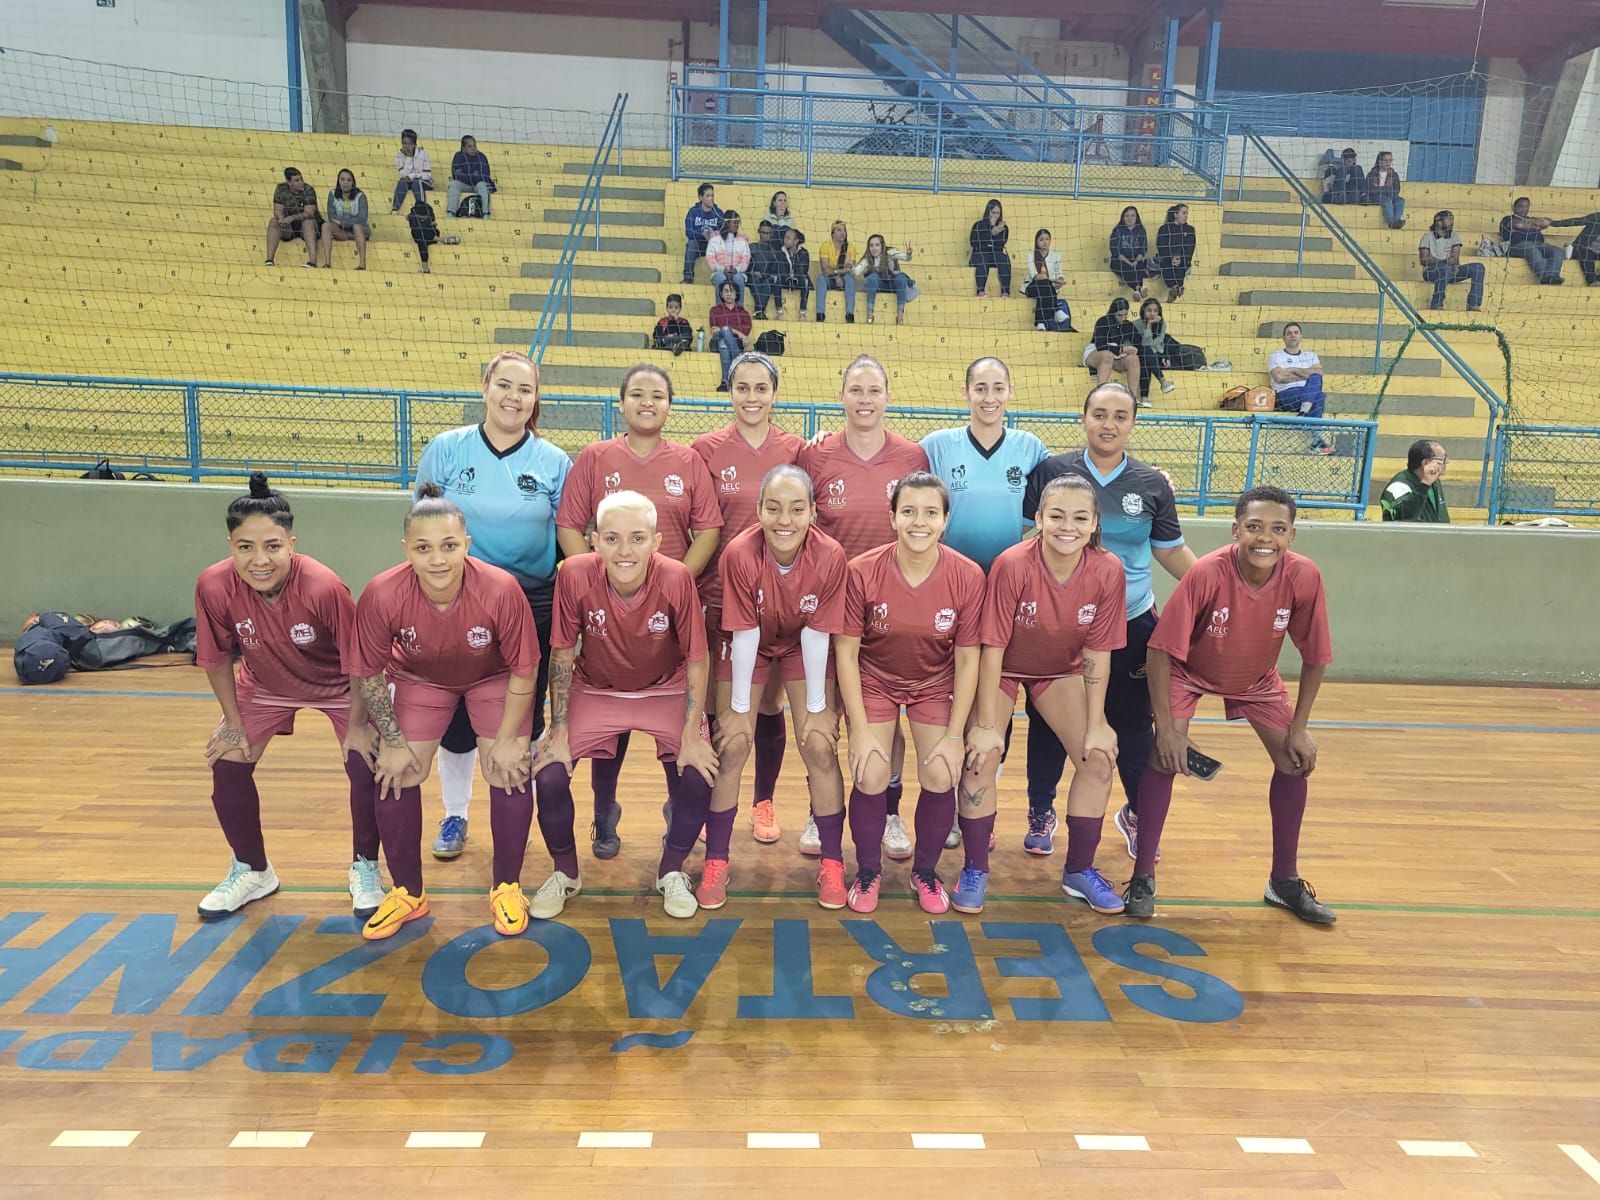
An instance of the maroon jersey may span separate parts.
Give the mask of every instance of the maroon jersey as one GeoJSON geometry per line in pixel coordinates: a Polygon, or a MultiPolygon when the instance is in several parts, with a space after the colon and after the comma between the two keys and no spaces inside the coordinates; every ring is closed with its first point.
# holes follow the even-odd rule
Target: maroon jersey
{"type": "Polygon", "coordinates": [[[929,470],[929,460],[921,446],[887,430],[885,445],[869,460],[862,460],[849,448],[842,433],[833,433],[803,451],[798,463],[811,476],[815,490],[820,528],[838,541],[852,559],[872,549],[894,541],[889,502],[895,485],[906,473],[929,470]]]}
{"type": "Polygon", "coordinates": [[[347,586],[330,568],[307,555],[293,554],[287,578],[275,601],[267,601],[237,574],[230,559],[214,563],[200,574],[195,589],[197,665],[207,668],[231,662],[236,652],[242,659],[241,683],[271,696],[313,705],[349,699],[349,677],[354,674],[355,605],[347,586]]]}
{"type": "Polygon", "coordinates": [[[723,540],[711,561],[698,578],[697,583],[702,603],[710,608],[722,604],[722,586],[718,566],[722,549],[733,536],[757,523],[760,485],[767,472],[775,466],[796,463],[805,444],[798,436],[772,425],[760,448],[752,448],[734,423],[721,429],[698,436],[691,446],[705,463],[714,485],[723,520],[723,540]]]}
{"type": "Polygon", "coordinates": [[[541,655],[529,604],[517,580],[508,571],[476,559],[465,559],[463,586],[454,600],[442,611],[429,599],[408,562],[379,573],[366,587],[356,607],[356,675],[371,677],[382,673],[451,690],[464,690],[482,681],[507,672],[526,675],[535,671],[541,655]]]}
{"type": "Polygon", "coordinates": [[[1057,678],[1081,673],[1083,650],[1110,651],[1126,646],[1125,570],[1112,553],[1086,546],[1074,571],[1064,583],[1057,580],[1046,564],[1041,539],[1033,538],[1002,551],[989,572],[981,629],[983,645],[1005,648],[1002,672],[1005,677],[1025,680],[1057,678]]]}
{"type": "Polygon", "coordinates": [[[747,529],[727,544],[723,557],[724,584],[723,627],[729,633],[758,628],[761,633],[758,657],[779,658],[799,652],[801,630],[807,627],[831,635],[846,633],[845,608],[849,563],[839,543],[813,526],[788,572],[781,570],[767,543],[764,529],[758,526],[747,529]]]}
{"type": "Polygon", "coordinates": [[[660,553],[681,561],[692,540],[693,532],[722,527],[724,522],[712,482],[703,460],[690,447],[663,440],[643,459],[629,447],[623,434],[605,441],[590,444],[581,451],[564,485],[556,520],[558,526],[585,532],[592,522],[601,499],[615,492],[629,489],[645,495],[657,508],[657,529],[661,536],[660,553]]]}
{"type": "Polygon", "coordinates": [[[1238,565],[1239,548],[1235,543],[1204,555],[1180,580],[1148,644],[1184,664],[1186,676],[1212,694],[1243,697],[1279,689],[1275,668],[1286,632],[1308,666],[1332,663],[1325,594],[1319,571],[1311,559],[1286,551],[1266,583],[1257,589],[1243,578],[1238,565]]]}
{"type": "Polygon", "coordinates": [[[633,596],[623,599],[612,588],[600,555],[591,553],[564,560],[557,577],[551,638],[553,648],[570,648],[583,641],[575,665],[575,676],[595,689],[632,693],[684,689],[687,662],[704,660],[707,652],[704,623],[693,578],[685,566],[659,553],[652,555],[643,583],[633,596]]]}
{"type": "Polygon", "coordinates": [[[913,691],[954,685],[954,648],[980,645],[985,578],[977,564],[943,544],[938,547],[938,562],[930,576],[914,588],[908,583],[899,567],[894,543],[866,553],[850,561],[844,635],[861,638],[859,659],[862,672],[894,690],[913,691]]]}

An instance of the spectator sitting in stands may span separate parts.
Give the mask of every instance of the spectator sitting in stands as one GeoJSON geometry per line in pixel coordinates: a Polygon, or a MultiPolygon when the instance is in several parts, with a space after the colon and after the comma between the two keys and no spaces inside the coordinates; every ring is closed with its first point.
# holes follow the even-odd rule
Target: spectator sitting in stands
{"type": "Polygon", "coordinates": [[[1154,298],[1149,298],[1141,304],[1139,320],[1135,323],[1139,338],[1139,354],[1142,371],[1139,396],[1147,399],[1151,378],[1158,380],[1163,394],[1174,391],[1176,385],[1165,377],[1164,371],[1176,367],[1173,353],[1168,349],[1173,340],[1168,336],[1162,304],[1154,298]]]}
{"type": "Polygon", "coordinates": [[[719,230],[723,219],[723,212],[716,206],[714,188],[711,183],[702,183],[697,190],[697,203],[689,208],[685,218],[686,241],[682,283],[693,284],[695,266],[698,259],[706,254],[709,239],[719,230]]]}
{"type": "Polygon", "coordinates": [[[809,315],[808,308],[812,286],[810,275],[810,256],[804,245],[804,234],[791,226],[783,231],[781,248],[776,264],[776,286],[774,291],[777,315],[780,320],[785,318],[783,290],[795,290],[799,292],[799,320],[806,321],[809,315]]]}
{"type": "Polygon", "coordinates": [[[1587,285],[1592,286],[1600,281],[1597,271],[1597,261],[1600,257],[1600,211],[1581,217],[1549,221],[1549,227],[1582,227],[1573,242],[1573,259],[1578,261],[1587,285]]]}
{"type": "Polygon", "coordinates": [[[984,211],[983,217],[973,224],[969,233],[969,265],[973,267],[977,297],[984,297],[991,268],[995,270],[999,279],[1002,300],[1010,297],[1012,266],[1006,247],[1010,231],[1004,220],[1002,203],[997,199],[990,199],[984,211]]]}
{"type": "Polygon", "coordinates": [[[1542,231],[1553,223],[1547,218],[1530,216],[1530,199],[1522,196],[1514,201],[1512,214],[1502,219],[1500,226],[1500,238],[1508,246],[1508,256],[1523,258],[1536,275],[1540,284],[1559,285],[1563,283],[1561,271],[1565,255],[1564,248],[1546,242],[1542,231]]]}
{"type": "Polygon", "coordinates": [[[763,219],[758,226],[758,238],[750,244],[750,264],[748,274],[748,284],[753,300],[752,310],[754,319],[767,320],[766,307],[776,292],[781,242],[770,220],[763,219]]]}
{"type": "Polygon", "coordinates": [[[335,188],[329,194],[327,204],[328,216],[323,227],[322,240],[323,267],[332,268],[333,242],[354,240],[357,253],[357,270],[366,270],[366,251],[370,230],[367,196],[357,187],[353,172],[347,168],[339,170],[335,188]]]}
{"type": "Polygon", "coordinates": [[[420,273],[430,273],[429,256],[429,247],[435,244],[455,245],[460,243],[460,238],[455,236],[440,236],[433,208],[425,200],[414,203],[407,217],[412,238],[418,249],[420,262],[420,273]]]}
{"type": "Polygon", "coordinates": [[[481,200],[483,219],[489,219],[491,208],[490,196],[497,189],[491,175],[487,156],[478,151],[474,136],[466,135],[461,138],[460,149],[453,157],[451,178],[447,194],[447,216],[458,216],[460,198],[465,191],[475,191],[481,200]]]}
{"type": "Polygon", "coordinates": [[[281,240],[303,239],[307,249],[306,267],[316,268],[322,220],[318,214],[315,195],[298,169],[290,167],[284,169],[284,182],[277,185],[273,195],[273,215],[267,227],[265,265],[274,266],[276,252],[281,240]]]}
{"type": "Polygon", "coordinates": [[[1442,486],[1442,478],[1449,461],[1443,446],[1435,441],[1424,439],[1413,442],[1408,452],[1406,469],[1396,474],[1379,498],[1383,521],[1449,524],[1450,519],[1442,486]]]}
{"type": "MultiPolygon", "coordinates": [[[[1315,352],[1303,347],[1301,325],[1297,322],[1288,322],[1283,329],[1283,348],[1274,352],[1269,359],[1269,378],[1275,394],[1277,411],[1318,419],[1324,415],[1326,399],[1323,390],[1322,364],[1315,352]]],[[[1322,454],[1332,454],[1335,448],[1319,431],[1312,448],[1322,454]]]]}
{"type": "Polygon", "coordinates": [[[1161,276],[1168,289],[1168,303],[1181,299],[1187,275],[1192,267],[1196,249],[1196,232],[1188,223],[1189,210],[1187,205],[1179,203],[1167,209],[1166,220],[1157,233],[1157,260],[1161,276]]]}
{"type": "Polygon", "coordinates": [[[1376,162],[1366,179],[1366,203],[1375,203],[1380,207],[1381,215],[1388,228],[1397,230],[1405,228],[1405,201],[1401,195],[1402,179],[1393,166],[1393,156],[1391,152],[1383,152],[1378,155],[1376,162]]]}
{"type": "Polygon", "coordinates": [[[1110,264],[1113,272],[1125,286],[1132,290],[1136,299],[1145,299],[1145,281],[1159,273],[1148,261],[1148,237],[1137,208],[1130,205],[1124,209],[1110,236],[1110,264]]]}
{"type": "Polygon", "coordinates": [[[690,324],[682,315],[682,295],[677,293],[671,293],[665,299],[666,315],[657,322],[652,335],[651,346],[656,349],[669,350],[677,357],[693,345],[694,332],[690,324]]]}
{"type": "Polygon", "coordinates": [[[430,161],[426,152],[418,146],[416,131],[406,128],[401,135],[401,148],[394,158],[398,177],[393,193],[390,215],[397,215],[408,191],[413,195],[414,203],[425,203],[425,191],[434,187],[430,161]]]}
{"type": "MultiPolygon", "coordinates": [[[[1142,378],[1138,330],[1129,319],[1130,306],[1126,298],[1118,297],[1112,301],[1106,313],[1094,324],[1091,342],[1085,347],[1082,358],[1084,366],[1097,377],[1096,386],[1109,382],[1113,371],[1120,371],[1127,377],[1130,392],[1141,397],[1142,378]]],[[[1148,400],[1142,398],[1138,400],[1139,407],[1148,407],[1148,400]]]]}
{"type": "Polygon", "coordinates": [[[1357,204],[1362,202],[1366,178],[1359,165],[1357,153],[1354,148],[1346,148],[1342,153],[1340,161],[1326,166],[1323,170],[1322,183],[1323,190],[1322,201],[1326,204],[1357,204]]]}
{"type": "Polygon", "coordinates": [[[751,316],[739,303],[737,287],[730,279],[718,285],[718,303],[710,310],[709,319],[712,329],[711,346],[719,354],[721,370],[717,392],[729,391],[728,374],[732,360],[743,352],[752,330],[751,316]]]}
{"type": "Polygon", "coordinates": [[[1470,282],[1467,304],[1467,312],[1478,312],[1483,301],[1485,269],[1481,263],[1461,264],[1462,240],[1454,231],[1454,214],[1447,209],[1435,213],[1431,228],[1421,237],[1418,252],[1424,280],[1433,284],[1433,292],[1429,307],[1434,310],[1443,309],[1447,285],[1464,281],[1470,282]]]}
{"type": "Polygon", "coordinates": [[[1052,236],[1048,228],[1036,231],[1030,277],[1024,288],[1024,294],[1034,301],[1034,326],[1037,331],[1077,332],[1072,325],[1070,308],[1066,300],[1060,297],[1060,289],[1065,284],[1064,271],[1060,254],[1051,248],[1052,236]]]}
{"type": "Polygon", "coordinates": [[[889,247],[881,234],[874,234],[869,237],[865,254],[854,267],[855,274],[864,281],[867,306],[867,323],[874,323],[875,298],[880,290],[891,290],[896,296],[896,325],[903,324],[907,304],[912,300],[912,279],[899,270],[899,263],[911,261],[914,249],[909,243],[904,251],[889,247]]]}
{"type": "Polygon", "coordinates": [[[855,320],[856,278],[854,271],[856,257],[849,244],[846,222],[835,219],[830,230],[830,240],[819,253],[818,270],[816,282],[816,320],[820,323],[826,320],[826,297],[830,287],[845,292],[845,321],[852,324],[855,320]]]}
{"type": "Polygon", "coordinates": [[[796,221],[789,207],[789,200],[786,192],[780,191],[774,193],[769,202],[769,212],[763,224],[770,225],[774,232],[774,240],[780,239],[783,230],[795,227],[796,221]]]}
{"type": "Polygon", "coordinates": [[[740,213],[730,209],[725,212],[717,233],[711,236],[707,243],[705,254],[713,285],[720,298],[722,285],[727,281],[735,284],[739,304],[742,305],[751,261],[751,250],[748,242],[740,232],[740,213]]]}

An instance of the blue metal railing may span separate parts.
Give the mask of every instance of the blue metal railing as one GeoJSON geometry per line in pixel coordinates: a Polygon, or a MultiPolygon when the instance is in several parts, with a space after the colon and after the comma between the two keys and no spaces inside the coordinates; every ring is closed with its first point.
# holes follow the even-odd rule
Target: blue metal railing
{"type": "MultiPolygon", "coordinates": [[[[0,373],[0,468],[15,471],[87,471],[104,457],[123,469],[199,482],[216,477],[238,478],[259,468],[282,480],[408,487],[424,445],[439,432],[480,420],[482,396],[477,392],[259,385],[201,381],[0,373]]],[[[1170,472],[1180,502],[1199,511],[1231,506],[1238,493],[1257,484],[1276,484],[1296,495],[1304,508],[1365,516],[1377,433],[1377,423],[1279,416],[1149,414],[1138,418],[1132,444],[1136,452],[1170,472]],[[1336,446],[1332,455],[1315,454],[1310,443],[1318,434],[1336,446]]],[[[570,453],[620,430],[616,397],[553,392],[542,395],[541,434],[570,453]]],[[[1035,432],[1049,445],[1061,449],[1081,445],[1081,412],[1012,411],[1007,424],[1035,432]]],[[[728,401],[680,397],[673,405],[672,435],[684,441],[729,422],[728,401]]],[[[779,402],[774,409],[778,423],[808,438],[840,425],[837,403],[779,402]]],[[[968,421],[966,409],[895,407],[888,410],[891,426],[913,439],[968,421]]]]}
{"type": "Polygon", "coordinates": [[[1503,424],[1496,430],[1493,445],[1493,481],[1488,504],[1488,520],[1493,525],[1505,516],[1552,516],[1587,519],[1600,517],[1600,427],[1503,424]]]}
{"type": "Polygon", "coordinates": [[[546,296],[528,353],[535,362],[541,362],[551,339],[558,313],[565,315],[565,344],[572,345],[572,277],[573,267],[588,224],[592,221],[594,229],[594,246],[598,250],[601,244],[601,201],[602,185],[614,151],[617,175],[622,171],[621,137],[628,93],[619,93],[603,130],[546,296]]]}

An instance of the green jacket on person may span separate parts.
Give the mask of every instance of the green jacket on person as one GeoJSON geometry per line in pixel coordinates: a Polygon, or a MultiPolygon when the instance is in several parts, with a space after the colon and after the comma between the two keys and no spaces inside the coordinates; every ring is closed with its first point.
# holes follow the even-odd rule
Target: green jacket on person
{"type": "Polygon", "coordinates": [[[1441,481],[1425,486],[1411,470],[1404,469],[1397,473],[1385,488],[1380,498],[1380,505],[1383,521],[1415,522],[1449,524],[1450,519],[1441,481]]]}

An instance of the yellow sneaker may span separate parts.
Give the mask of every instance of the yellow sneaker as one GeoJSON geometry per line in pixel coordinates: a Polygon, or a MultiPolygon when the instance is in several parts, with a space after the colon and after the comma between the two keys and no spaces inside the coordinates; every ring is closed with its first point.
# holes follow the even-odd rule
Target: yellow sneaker
{"type": "Polygon", "coordinates": [[[428,915],[430,910],[425,891],[414,899],[405,888],[396,886],[390,889],[373,915],[362,928],[362,937],[367,940],[383,940],[396,934],[404,924],[428,915]]]}
{"type": "Polygon", "coordinates": [[[529,904],[517,882],[498,884],[491,892],[489,898],[496,931],[503,936],[517,936],[527,929],[529,917],[529,904]]]}

